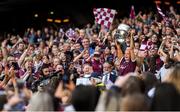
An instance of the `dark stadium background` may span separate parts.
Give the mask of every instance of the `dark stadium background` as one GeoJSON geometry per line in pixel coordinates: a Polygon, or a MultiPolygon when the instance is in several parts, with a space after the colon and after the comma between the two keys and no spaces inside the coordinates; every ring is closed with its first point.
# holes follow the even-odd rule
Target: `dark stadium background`
{"type": "MultiPolygon", "coordinates": [[[[144,11],[145,12],[148,10],[156,10],[155,4],[153,0],[0,0],[0,32],[1,34],[5,32],[19,32],[24,30],[24,28],[32,26],[36,28],[40,28],[41,27],[49,24],[46,20],[47,18],[58,19],[62,19],[60,20],[67,19],[67,18],[71,21],[68,23],[54,24],[59,27],[65,24],[69,24],[77,26],[81,26],[89,22],[93,22],[93,11],[92,13],[93,8],[97,7],[106,7],[116,9],[118,12],[117,18],[118,17],[128,16],[130,9],[131,5],[134,5],[136,13],[140,10],[144,11]],[[39,15],[37,19],[33,15],[37,13],[39,15]],[[54,11],[54,15],[50,15],[50,11],[54,11]]],[[[167,6],[168,5],[162,4],[166,1],[173,5],[177,8],[179,8],[179,6],[177,3],[178,0],[161,0],[161,5],[162,5],[164,9],[162,10],[166,10],[167,6]]]]}

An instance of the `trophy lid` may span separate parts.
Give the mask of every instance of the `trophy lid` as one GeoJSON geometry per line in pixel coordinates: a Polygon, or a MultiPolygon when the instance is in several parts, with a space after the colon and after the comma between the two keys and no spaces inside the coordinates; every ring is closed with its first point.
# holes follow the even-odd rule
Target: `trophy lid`
{"type": "Polygon", "coordinates": [[[125,24],[121,24],[118,26],[118,30],[122,30],[127,31],[130,29],[130,26],[125,24]]]}

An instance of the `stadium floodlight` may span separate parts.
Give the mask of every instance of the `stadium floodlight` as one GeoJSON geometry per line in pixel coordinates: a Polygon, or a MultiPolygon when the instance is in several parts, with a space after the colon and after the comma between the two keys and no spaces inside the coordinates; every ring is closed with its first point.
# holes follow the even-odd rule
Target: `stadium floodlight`
{"type": "Polygon", "coordinates": [[[34,16],[36,19],[39,15],[38,14],[34,14],[34,16]]]}
{"type": "Polygon", "coordinates": [[[57,19],[53,22],[57,23],[61,23],[61,20],[59,19],[57,19]]]}
{"type": "Polygon", "coordinates": [[[48,17],[47,22],[53,22],[53,19],[49,18],[48,17]]]}

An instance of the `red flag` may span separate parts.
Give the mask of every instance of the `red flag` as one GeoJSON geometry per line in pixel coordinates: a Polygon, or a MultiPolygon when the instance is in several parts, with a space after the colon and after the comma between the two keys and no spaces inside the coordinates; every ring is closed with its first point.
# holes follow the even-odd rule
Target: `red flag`
{"type": "Polygon", "coordinates": [[[133,4],[131,7],[130,16],[131,19],[135,19],[135,12],[133,4]]]}

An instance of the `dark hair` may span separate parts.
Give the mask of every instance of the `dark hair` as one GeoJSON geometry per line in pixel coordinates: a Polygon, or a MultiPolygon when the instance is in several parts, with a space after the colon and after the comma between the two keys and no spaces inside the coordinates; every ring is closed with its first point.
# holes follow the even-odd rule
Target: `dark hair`
{"type": "Polygon", "coordinates": [[[111,46],[107,45],[106,45],[104,49],[109,48],[107,49],[111,50],[111,46]]]}
{"type": "Polygon", "coordinates": [[[85,39],[89,41],[91,40],[87,37],[86,37],[82,39],[85,40],[85,39]]]}
{"type": "Polygon", "coordinates": [[[174,86],[173,84],[167,83],[162,83],[156,86],[154,96],[152,100],[151,110],[156,111],[164,111],[162,110],[167,111],[180,110],[180,96],[178,92],[174,86]]]}
{"type": "Polygon", "coordinates": [[[80,54],[80,51],[78,50],[73,50],[73,54],[80,54]]]}
{"type": "Polygon", "coordinates": [[[155,22],[154,22],[150,25],[155,25],[153,26],[158,27],[158,24],[155,22]]]}
{"type": "Polygon", "coordinates": [[[44,76],[42,75],[44,75],[43,70],[43,69],[48,68],[49,68],[50,64],[43,64],[40,69],[40,75],[44,76]]]}
{"type": "Polygon", "coordinates": [[[145,91],[145,85],[143,81],[138,77],[134,76],[130,76],[125,83],[122,88],[122,95],[124,96],[129,94],[138,93],[144,93],[145,91]]]}
{"type": "Polygon", "coordinates": [[[113,61],[106,61],[103,63],[108,63],[109,65],[114,66],[114,65],[113,61]]]}
{"type": "Polygon", "coordinates": [[[149,72],[144,72],[143,71],[142,76],[145,86],[145,91],[146,93],[152,88],[158,84],[158,81],[156,77],[153,73],[149,72]]]}
{"type": "Polygon", "coordinates": [[[44,56],[42,57],[47,56],[45,57],[49,60],[50,59],[48,55],[42,55],[44,56]]]}
{"type": "Polygon", "coordinates": [[[6,92],[1,90],[0,93],[1,91],[0,100],[0,111],[2,111],[4,106],[4,104],[8,103],[7,102],[7,97],[5,93],[6,92]],[[5,92],[4,93],[4,94],[1,93],[5,92]]]}
{"type": "Polygon", "coordinates": [[[157,67],[156,63],[156,59],[153,55],[153,57],[150,57],[146,60],[148,60],[149,67],[149,71],[152,73],[156,73],[156,65],[157,67]]]}
{"type": "Polygon", "coordinates": [[[74,84],[76,84],[76,80],[79,76],[79,75],[76,68],[72,68],[74,69],[69,70],[70,77],[73,78],[70,80],[72,80],[74,84]]]}
{"type": "Polygon", "coordinates": [[[59,44],[56,42],[55,43],[54,41],[53,46],[57,46],[57,48],[59,44]]]}
{"type": "Polygon", "coordinates": [[[3,71],[5,67],[4,67],[2,63],[0,63],[0,65],[2,68],[3,71]]]}
{"type": "Polygon", "coordinates": [[[88,86],[80,85],[76,87],[72,94],[72,104],[74,107],[76,111],[94,111],[97,104],[98,98],[99,100],[100,92],[97,88],[93,86],[88,86]]]}

